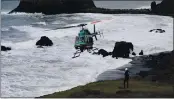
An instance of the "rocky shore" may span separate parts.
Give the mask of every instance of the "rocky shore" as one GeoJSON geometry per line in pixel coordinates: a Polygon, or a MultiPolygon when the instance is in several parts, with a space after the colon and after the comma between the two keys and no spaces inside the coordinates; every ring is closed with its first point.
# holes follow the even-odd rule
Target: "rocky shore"
{"type": "MultiPolygon", "coordinates": [[[[174,68],[174,61],[173,63],[174,57],[174,51],[169,51],[171,52],[163,52],[150,55],[142,56],[133,58],[133,61],[131,62],[132,66],[129,66],[131,72],[132,71],[138,67],[151,68],[148,70],[143,70],[143,69],[138,72],[134,72],[135,74],[130,80],[130,88],[126,89],[123,88],[123,81],[122,77],[116,80],[111,80],[111,79],[99,81],[87,84],[88,85],[80,86],[68,90],[60,92],[56,92],[52,94],[42,96],[39,98],[112,98],[129,97],[136,98],[134,97],[148,98],[146,97],[154,98],[161,97],[165,98],[174,97],[174,72],[173,74],[174,68]]],[[[116,70],[117,74],[119,74],[118,70],[117,72],[116,70]]],[[[122,70],[121,67],[120,70],[122,70]]]]}

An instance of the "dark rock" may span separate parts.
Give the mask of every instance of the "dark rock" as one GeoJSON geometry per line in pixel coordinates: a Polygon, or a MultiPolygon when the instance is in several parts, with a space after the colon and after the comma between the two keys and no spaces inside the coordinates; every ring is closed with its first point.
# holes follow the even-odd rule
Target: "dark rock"
{"type": "Polygon", "coordinates": [[[152,32],[155,31],[155,33],[164,33],[165,31],[166,30],[158,29],[153,29],[148,32],[152,32]]]}
{"type": "Polygon", "coordinates": [[[1,51],[8,51],[12,49],[10,47],[6,47],[2,45],[1,47],[1,51]]]}
{"type": "Polygon", "coordinates": [[[108,52],[108,55],[112,55],[112,52],[108,52]]]}
{"type": "Polygon", "coordinates": [[[163,0],[163,1],[155,6],[155,3],[153,3],[153,8],[151,5],[151,9],[154,13],[159,14],[167,15],[170,14],[174,14],[174,9],[173,11],[174,7],[174,0],[163,0]]]}
{"type": "Polygon", "coordinates": [[[130,53],[130,49],[132,52],[134,48],[132,43],[130,42],[120,41],[122,42],[116,42],[115,45],[114,49],[112,53],[112,57],[114,57],[118,58],[119,57],[128,58],[130,53]]]}
{"type": "Polygon", "coordinates": [[[143,50],[140,50],[142,51],[138,54],[140,55],[144,55],[143,50]]]}
{"type": "Polygon", "coordinates": [[[156,29],[159,33],[163,33],[165,31],[161,29],[156,29]]]}
{"type": "Polygon", "coordinates": [[[153,30],[155,29],[148,31],[150,32],[155,31],[153,30]]]}
{"type": "Polygon", "coordinates": [[[154,0],[151,4],[151,10],[152,12],[156,12],[156,6],[157,6],[155,1],[154,0]]]}
{"type": "Polygon", "coordinates": [[[48,37],[44,36],[42,36],[39,41],[36,42],[36,44],[38,47],[47,46],[52,46],[53,44],[53,43],[48,37]]]}
{"type": "Polygon", "coordinates": [[[133,51],[132,55],[136,56],[136,53],[134,52],[133,51]]]}
{"type": "Polygon", "coordinates": [[[15,9],[8,13],[18,12],[22,12],[33,13],[37,12],[38,13],[51,14],[68,13],[75,13],[79,12],[84,9],[95,8],[96,8],[93,1],[91,0],[20,0],[20,1],[19,5],[15,9]]]}
{"type": "Polygon", "coordinates": [[[98,55],[103,55],[101,56],[105,57],[112,54],[111,53],[110,51],[109,54],[106,50],[102,49],[101,48],[98,52],[98,55]]]}
{"type": "Polygon", "coordinates": [[[163,29],[157,29],[155,30],[161,31],[163,29]]]}

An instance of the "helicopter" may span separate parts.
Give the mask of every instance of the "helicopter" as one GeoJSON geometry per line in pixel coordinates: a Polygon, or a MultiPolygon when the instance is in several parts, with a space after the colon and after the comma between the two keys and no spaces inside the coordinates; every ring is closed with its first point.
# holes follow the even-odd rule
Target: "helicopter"
{"type": "Polygon", "coordinates": [[[98,21],[96,22],[91,23],[94,24],[94,30],[92,34],[87,28],[85,28],[83,27],[87,25],[88,24],[83,24],[77,25],[81,27],[81,29],[79,33],[78,32],[78,36],[76,36],[74,46],[76,50],[76,52],[75,52],[73,57],[71,58],[75,58],[80,56],[80,52],[81,53],[85,50],[87,50],[89,53],[94,52],[99,49],[95,47],[93,47],[94,42],[93,38],[94,36],[96,40],[98,40],[97,37],[97,35],[100,35],[100,38],[102,33],[103,35],[103,33],[99,31],[97,32],[96,33],[95,23],[100,22],[98,21]]]}
{"type": "Polygon", "coordinates": [[[93,47],[94,42],[93,38],[94,36],[96,40],[98,40],[97,37],[97,35],[100,35],[100,37],[102,36],[104,37],[102,32],[100,31],[96,31],[96,29],[95,24],[99,22],[102,22],[100,21],[94,21],[90,23],[93,24],[93,33],[90,32],[88,28],[84,27],[88,24],[81,24],[73,26],[61,27],[55,29],[53,30],[60,29],[64,29],[77,27],[81,27],[81,29],[78,34],[75,38],[74,47],[76,50],[76,52],[75,52],[73,57],[71,58],[74,58],[79,57],[82,52],[86,50],[90,53],[92,53],[90,52],[96,53],[95,51],[99,50],[97,49],[99,48],[93,47]]]}

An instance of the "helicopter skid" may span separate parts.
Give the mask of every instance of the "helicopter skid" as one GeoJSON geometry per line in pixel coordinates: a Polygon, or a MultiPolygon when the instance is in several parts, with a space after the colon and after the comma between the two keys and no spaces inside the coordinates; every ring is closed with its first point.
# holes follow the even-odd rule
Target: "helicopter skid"
{"type": "MultiPolygon", "coordinates": [[[[98,48],[94,47],[91,49],[86,49],[88,52],[94,54],[94,53],[98,53],[98,48]]],[[[79,57],[82,52],[79,48],[74,54],[75,55],[71,58],[74,58],[79,57]]]]}
{"type": "Polygon", "coordinates": [[[71,58],[75,58],[80,56],[81,51],[79,50],[78,50],[73,54],[75,55],[71,58]]]}

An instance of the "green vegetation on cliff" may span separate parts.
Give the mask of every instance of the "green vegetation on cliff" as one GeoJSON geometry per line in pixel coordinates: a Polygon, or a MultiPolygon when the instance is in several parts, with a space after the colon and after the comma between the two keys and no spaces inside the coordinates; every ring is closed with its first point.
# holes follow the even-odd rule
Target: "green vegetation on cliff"
{"type": "Polygon", "coordinates": [[[80,86],[73,88],[70,90],[59,92],[54,93],[49,95],[46,95],[39,98],[109,98],[126,97],[174,97],[173,86],[169,84],[164,84],[147,81],[140,79],[131,79],[130,82],[130,88],[126,89],[123,89],[123,80],[107,81],[103,81],[91,83],[84,86],[80,86]]]}

